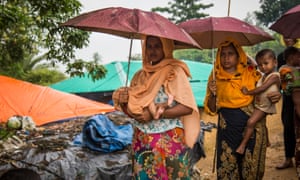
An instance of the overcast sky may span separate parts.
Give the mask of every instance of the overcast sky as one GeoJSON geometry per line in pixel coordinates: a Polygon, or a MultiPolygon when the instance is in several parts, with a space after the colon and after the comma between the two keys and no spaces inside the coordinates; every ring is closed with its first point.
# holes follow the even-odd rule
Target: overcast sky
{"type": "MultiPolygon", "coordinates": [[[[80,50],[77,50],[76,54],[80,58],[87,60],[93,60],[93,54],[97,52],[99,53],[102,59],[102,63],[105,64],[114,61],[127,61],[129,53],[130,40],[123,38],[107,34],[95,32],[91,34],[89,46],[80,50]]],[[[136,8],[148,11],[154,7],[166,7],[168,2],[172,0],[80,0],[83,6],[82,13],[88,12],[94,10],[110,7],[119,7],[136,8]]],[[[259,9],[259,0],[231,0],[230,13],[230,17],[235,17],[241,20],[245,18],[248,12],[252,12],[259,9]]],[[[209,3],[213,3],[215,5],[203,12],[215,17],[227,16],[228,10],[228,4],[229,0],[202,0],[201,3],[205,4],[209,3]]],[[[136,40],[133,43],[132,55],[139,53],[141,53],[140,41],[136,40]]]]}

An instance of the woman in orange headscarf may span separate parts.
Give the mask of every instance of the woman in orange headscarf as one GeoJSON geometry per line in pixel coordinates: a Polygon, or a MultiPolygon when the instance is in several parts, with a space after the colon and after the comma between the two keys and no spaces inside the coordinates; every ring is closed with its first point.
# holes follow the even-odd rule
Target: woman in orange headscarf
{"type": "Polygon", "coordinates": [[[143,68],[135,74],[128,89],[128,102],[124,103],[120,98],[122,89],[114,92],[113,97],[114,103],[116,108],[126,112],[135,119],[134,125],[135,129],[132,146],[134,154],[134,174],[137,179],[189,179],[190,174],[189,170],[188,153],[188,149],[192,148],[198,136],[200,129],[200,119],[198,110],[189,81],[190,73],[186,64],[179,60],[174,59],[172,55],[174,47],[174,43],[172,40],[150,36],[144,38],[143,47],[143,68]],[[159,118],[155,120],[148,107],[153,103],[162,103],[168,100],[170,94],[174,98],[173,102],[164,110],[159,118]]]}
{"type": "MultiPolygon", "coordinates": [[[[218,49],[213,73],[210,76],[204,105],[205,111],[212,115],[219,115],[218,121],[217,144],[217,173],[218,179],[262,179],[264,174],[264,167],[267,143],[266,124],[265,119],[260,120],[256,125],[254,135],[248,142],[245,154],[242,156],[235,153],[237,148],[242,140],[245,127],[250,116],[253,111],[253,96],[245,95],[241,92],[242,87],[247,87],[247,89],[254,89],[256,83],[260,77],[260,73],[256,71],[255,67],[247,64],[247,57],[241,46],[234,39],[228,39],[219,45],[218,49]]],[[[278,101],[281,95],[276,91],[274,97],[272,95],[273,101],[278,101]]]]}

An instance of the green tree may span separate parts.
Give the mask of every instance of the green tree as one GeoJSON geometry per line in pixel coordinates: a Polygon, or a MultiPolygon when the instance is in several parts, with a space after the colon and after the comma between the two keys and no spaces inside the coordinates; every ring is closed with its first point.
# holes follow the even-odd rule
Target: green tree
{"type": "Polygon", "coordinates": [[[300,4],[300,0],[260,0],[260,11],[255,11],[254,14],[255,14],[257,19],[266,26],[268,27],[270,25],[274,22],[287,11],[291,8],[299,4],[300,4]]]}
{"type": "Polygon", "coordinates": [[[282,46],[284,45],[280,44],[280,35],[276,33],[275,34],[269,29],[260,21],[256,18],[255,14],[248,12],[246,17],[244,20],[244,21],[257,27],[258,27],[266,32],[267,32],[272,35],[273,33],[273,36],[274,40],[260,43],[252,46],[245,46],[244,48],[245,50],[248,54],[249,55],[254,58],[257,52],[263,49],[267,49],[265,48],[271,49],[276,53],[278,53],[282,51],[284,47],[282,46]]]}
{"type": "MultiPolygon", "coordinates": [[[[156,7],[151,9],[151,11],[155,12],[159,12],[168,14],[170,16],[168,19],[175,23],[179,23],[193,18],[200,18],[208,16],[208,14],[201,12],[205,9],[212,7],[213,5],[212,3],[208,4],[203,4],[199,2],[202,0],[176,0],[172,1],[169,1],[167,7],[156,7]]],[[[186,49],[182,50],[176,50],[174,53],[174,57],[178,59],[182,59],[195,61],[206,62],[212,62],[211,59],[211,50],[202,50],[202,51],[195,49],[186,49]]]]}
{"type": "Polygon", "coordinates": [[[22,61],[18,62],[14,62],[9,68],[11,68],[11,71],[6,71],[1,74],[12,77],[40,85],[48,85],[62,80],[66,78],[66,76],[54,67],[45,61],[45,55],[38,56],[34,57],[33,54],[24,53],[24,58],[22,61]]]}
{"type": "Polygon", "coordinates": [[[199,18],[208,16],[209,15],[202,12],[201,11],[207,8],[209,8],[213,6],[213,4],[203,4],[199,2],[202,0],[175,0],[173,1],[169,1],[168,3],[168,7],[156,7],[151,9],[151,11],[156,12],[166,13],[170,15],[169,19],[175,23],[179,23],[193,18],[199,18]]]}
{"type": "Polygon", "coordinates": [[[93,56],[93,60],[91,61],[84,61],[81,59],[76,60],[74,63],[70,64],[68,64],[68,67],[66,71],[71,76],[77,76],[81,77],[84,76],[84,72],[81,69],[85,68],[88,74],[89,77],[90,75],[93,81],[94,81],[98,79],[104,78],[107,71],[104,66],[99,64],[101,61],[101,57],[98,53],[94,53],[93,56]]]}
{"type": "Polygon", "coordinates": [[[92,72],[92,77],[96,79],[103,77],[103,71],[93,71],[96,69],[104,67],[93,62],[87,62],[81,59],[76,59],[74,51],[88,45],[88,41],[89,33],[77,29],[60,27],[60,24],[79,14],[81,3],[77,0],[44,1],[36,0],[2,0],[0,4],[0,50],[1,54],[0,59],[0,74],[10,75],[11,77],[24,78],[24,70],[22,66],[24,60],[30,55],[34,57],[40,54],[49,62],[54,66],[55,64],[60,63],[68,66],[66,72],[71,73],[71,76],[80,74],[84,71],[92,72]],[[43,53],[40,52],[42,49],[43,53]]]}
{"type": "Polygon", "coordinates": [[[182,50],[178,50],[174,51],[174,57],[178,59],[188,60],[200,62],[207,63],[212,63],[212,51],[214,50],[208,50],[190,49],[184,49],[182,50]]]}
{"type": "Polygon", "coordinates": [[[64,74],[59,71],[55,69],[50,69],[46,67],[40,67],[31,71],[25,75],[24,80],[32,83],[41,85],[46,86],[48,86],[55,83],[63,80],[67,78],[64,74]]]}
{"type": "Polygon", "coordinates": [[[135,54],[134,53],[131,57],[131,60],[137,61],[142,60],[142,54],[138,53],[135,54]]]}

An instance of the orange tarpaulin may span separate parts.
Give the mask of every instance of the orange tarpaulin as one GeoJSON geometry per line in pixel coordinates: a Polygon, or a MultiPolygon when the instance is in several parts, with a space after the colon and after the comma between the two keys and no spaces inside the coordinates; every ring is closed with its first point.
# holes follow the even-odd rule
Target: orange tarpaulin
{"type": "Polygon", "coordinates": [[[7,77],[3,76],[0,76],[0,122],[6,122],[8,118],[14,115],[29,116],[33,119],[37,126],[56,121],[71,118],[91,115],[109,112],[114,111],[114,108],[112,106],[80,97],[76,95],[66,93],[55,90],[48,87],[44,86],[37,85],[7,77]]]}

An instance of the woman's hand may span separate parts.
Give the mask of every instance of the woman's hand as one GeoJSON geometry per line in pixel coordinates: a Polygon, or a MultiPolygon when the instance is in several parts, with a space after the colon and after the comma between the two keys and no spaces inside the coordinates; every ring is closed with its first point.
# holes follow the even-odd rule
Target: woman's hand
{"type": "Polygon", "coordinates": [[[267,96],[273,104],[278,102],[281,98],[281,93],[279,92],[271,92],[267,94],[267,96]]]}
{"type": "Polygon", "coordinates": [[[210,82],[209,80],[208,87],[209,89],[213,95],[216,95],[217,86],[216,85],[216,81],[215,80],[211,80],[210,82]]]}
{"type": "Polygon", "coordinates": [[[123,87],[119,89],[119,103],[127,103],[129,98],[128,89],[128,87],[123,87]]]}
{"type": "MultiPolygon", "coordinates": [[[[179,103],[174,106],[170,108],[165,109],[163,113],[163,118],[175,118],[191,114],[193,111],[194,110],[190,108],[179,103]]],[[[146,123],[154,119],[151,113],[148,108],[144,108],[143,111],[143,113],[139,115],[132,115],[134,119],[141,123],[146,123]]]]}
{"type": "Polygon", "coordinates": [[[153,118],[148,108],[144,108],[143,111],[143,113],[138,115],[132,114],[134,115],[132,115],[135,120],[141,123],[146,123],[152,120],[153,118]]]}
{"type": "Polygon", "coordinates": [[[214,80],[210,80],[212,81],[209,81],[208,85],[208,89],[209,89],[211,93],[208,98],[208,102],[207,105],[210,110],[210,111],[215,112],[217,111],[216,102],[216,94],[217,88],[216,81],[214,80]]]}

